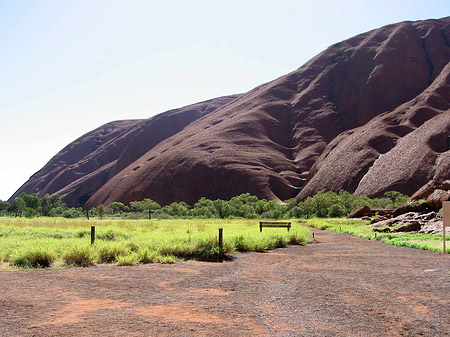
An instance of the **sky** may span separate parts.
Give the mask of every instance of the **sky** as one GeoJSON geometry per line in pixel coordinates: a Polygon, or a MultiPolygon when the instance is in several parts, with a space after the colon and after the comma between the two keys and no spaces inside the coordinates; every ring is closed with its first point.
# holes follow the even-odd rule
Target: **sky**
{"type": "Polygon", "coordinates": [[[402,21],[444,17],[450,15],[450,2],[446,0],[427,1],[407,0],[348,1],[236,0],[175,1],[131,0],[0,0],[0,200],[6,200],[37,171],[45,165],[57,152],[80,136],[110,121],[125,119],[145,119],[162,112],[216,97],[245,92],[294,70],[330,45],[375,28],[402,21]]]}

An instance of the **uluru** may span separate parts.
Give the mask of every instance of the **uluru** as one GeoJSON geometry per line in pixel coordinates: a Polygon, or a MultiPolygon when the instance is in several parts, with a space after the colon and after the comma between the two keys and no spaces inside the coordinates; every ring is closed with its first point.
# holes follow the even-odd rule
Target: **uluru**
{"type": "Polygon", "coordinates": [[[303,199],[321,190],[344,190],[373,197],[394,190],[410,195],[431,180],[448,179],[450,175],[450,16],[442,19],[399,23],[386,26],[356,36],[331,46],[294,71],[242,94],[220,97],[163,113],[145,120],[127,120],[108,123],[82,136],[64,148],[17,190],[10,200],[23,193],[58,194],[68,206],[95,206],[116,201],[128,202],[149,197],[162,205],[181,200],[193,205],[200,197],[228,199],[236,195],[247,192],[262,198],[280,201],[292,198],[303,199]]]}

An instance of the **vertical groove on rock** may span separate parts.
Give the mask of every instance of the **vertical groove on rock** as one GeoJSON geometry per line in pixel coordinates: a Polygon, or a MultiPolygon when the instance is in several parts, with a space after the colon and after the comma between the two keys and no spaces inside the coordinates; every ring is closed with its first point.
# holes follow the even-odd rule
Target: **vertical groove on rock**
{"type": "Polygon", "coordinates": [[[428,68],[429,73],[428,82],[428,87],[433,81],[433,79],[434,67],[428,52],[426,46],[425,38],[422,38],[422,48],[425,54],[425,56],[428,68]]]}
{"type": "Polygon", "coordinates": [[[445,34],[445,33],[443,29],[448,26],[450,26],[450,25],[445,25],[447,26],[442,27],[440,30],[442,37],[445,43],[449,48],[450,46],[450,42],[445,34]]]}

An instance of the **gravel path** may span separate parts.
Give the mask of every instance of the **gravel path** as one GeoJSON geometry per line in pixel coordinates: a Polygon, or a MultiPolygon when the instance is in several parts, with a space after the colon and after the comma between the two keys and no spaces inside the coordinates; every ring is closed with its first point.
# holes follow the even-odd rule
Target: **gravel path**
{"type": "Polygon", "coordinates": [[[0,336],[291,336],[450,336],[450,256],[407,248],[391,246],[346,235],[315,230],[317,243],[304,246],[294,246],[265,253],[240,254],[233,262],[217,263],[188,262],[171,265],[154,265],[119,267],[101,265],[84,269],[80,268],[60,270],[0,271],[0,336]]]}

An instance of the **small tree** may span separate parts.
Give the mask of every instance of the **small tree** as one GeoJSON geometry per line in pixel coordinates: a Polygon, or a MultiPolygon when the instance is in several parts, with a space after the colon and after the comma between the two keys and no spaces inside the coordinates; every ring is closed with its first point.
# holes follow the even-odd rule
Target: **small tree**
{"type": "Polygon", "coordinates": [[[0,201],[0,214],[3,214],[7,212],[10,208],[10,204],[6,201],[0,201]]]}
{"type": "Polygon", "coordinates": [[[24,200],[20,197],[17,197],[14,201],[14,207],[17,215],[18,214],[21,218],[24,212],[26,208],[26,204],[24,200]]]}
{"type": "Polygon", "coordinates": [[[125,206],[122,202],[113,202],[110,204],[110,208],[113,213],[119,213],[123,211],[125,206]]]}
{"type": "Polygon", "coordinates": [[[397,191],[389,191],[385,193],[384,196],[388,198],[392,201],[392,204],[393,208],[396,208],[407,201],[409,197],[397,191]]]}
{"type": "Polygon", "coordinates": [[[102,204],[100,204],[97,209],[97,214],[102,220],[104,215],[106,211],[106,210],[105,206],[102,204]]]}
{"type": "Polygon", "coordinates": [[[315,213],[316,209],[316,204],[314,199],[312,198],[314,197],[308,197],[308,198],[301,202],[298,206],[304,211],[304,215],[305,215],[307,219],[309,218],[315,213]]]}
{"type": "Polygon", "coordinates": [[[328,216],[333,217],[341,217],[345,215],[346,214],[346,210],[345,209],[342,205],[338,204],[335,204],[331,205],[328,212],[328,216]]]}

